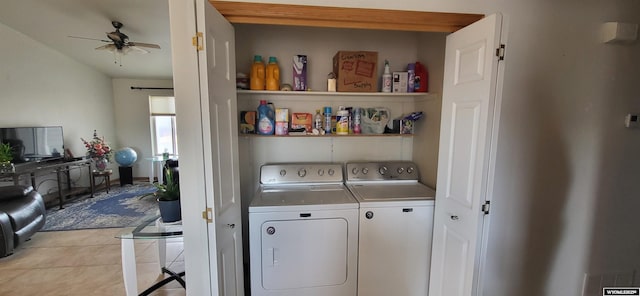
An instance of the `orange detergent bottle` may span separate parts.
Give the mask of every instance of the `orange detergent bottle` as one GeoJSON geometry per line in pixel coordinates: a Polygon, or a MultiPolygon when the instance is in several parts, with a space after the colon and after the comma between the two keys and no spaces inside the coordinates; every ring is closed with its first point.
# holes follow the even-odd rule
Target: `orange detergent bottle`
{"type": "Polygon", "coordinates": [[[279,67],[277,63],[276,57],[269,57],[269,61],[266,67],[266,90],[280,90],[280,78],[279,67]]]}
{"type": "Polygon", "coordinates": [[[258,55],[254,55],[254,61],[251,68],[250,77],[250,90],[265,90],[265,66],[262,60],[262,56],[258,55]]]}

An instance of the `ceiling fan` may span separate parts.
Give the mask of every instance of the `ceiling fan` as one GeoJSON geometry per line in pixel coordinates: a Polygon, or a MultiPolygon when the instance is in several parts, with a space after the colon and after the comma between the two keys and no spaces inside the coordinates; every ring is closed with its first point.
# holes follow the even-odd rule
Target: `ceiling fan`
{"type": "Polygon", "coordinates": [[[140,53],[145,54],[151,52],[144,48],[149,48],[160,49],[160,46],[156,44],[129,41],[129,36],[119,31],[123,26],[122,22],[112,21],[112,24],[116,31],[106,33],[109,40],[103,39],[97,39],[84,37],[70,36],[67,37],[82,39],[95,40],[107,43],[94,49],[99,50],[106,50],[112,52],[114,55],[115,59],[114,63],[118,63],[123,55],[130,53],[140,53]]]}

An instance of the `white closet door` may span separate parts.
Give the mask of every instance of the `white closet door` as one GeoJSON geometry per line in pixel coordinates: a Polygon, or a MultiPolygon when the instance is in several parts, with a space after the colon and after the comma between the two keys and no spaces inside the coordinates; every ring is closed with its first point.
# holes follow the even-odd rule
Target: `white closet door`
{"type": "Polygon", "coordinates": [[[498,64],[498,58],[495,54],[500,42],[501,15],[491,15],[448,36],[446,47],[440,147],[439,153],[431,276],[429,296],[468,296],[473,295],[475,287],[474,279],[478,276],[481,239],[484,215],[481,210],[482,204],[490,198],[487,194],[490,168],[492,167],[491,149],[493,125],[497,123],[494,113],[498,64]]]}
{"type": "Polygon", "coordinates": [[[242,245],[239,182],[239,166],[237,128],[237,107],[235,83],[235,36],[233,26],[206,0],[170,0],[172,50],[177,126],[179,139],[181,186],[183,221],[185,236],[185,261],[187,277],[187,295],[244,295],[242,259],[242,245]],[[195,46],[191,43],[194,37],[199,41],[195,46]]]}

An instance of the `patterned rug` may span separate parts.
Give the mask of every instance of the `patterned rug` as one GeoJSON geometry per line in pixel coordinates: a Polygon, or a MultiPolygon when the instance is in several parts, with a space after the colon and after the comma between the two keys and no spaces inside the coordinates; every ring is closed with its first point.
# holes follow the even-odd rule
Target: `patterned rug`
{"type": "Polygon", "coordinates": [[[112,187],[108,194],[103,190],[96,193],[93,198],[82,197],[75,201],[65,204],[63,210],[56,207],[47,210],[46,223],[41,231],[52,231],[86,229],[134,227],[138,226],[141,222],[154,216],[158,215],[158,207],[157,202],[153,196],[145,196],[157,191],[153,185],[147,183],[143,184],[126,185],[122,187],[117,185],[112,187]]]}

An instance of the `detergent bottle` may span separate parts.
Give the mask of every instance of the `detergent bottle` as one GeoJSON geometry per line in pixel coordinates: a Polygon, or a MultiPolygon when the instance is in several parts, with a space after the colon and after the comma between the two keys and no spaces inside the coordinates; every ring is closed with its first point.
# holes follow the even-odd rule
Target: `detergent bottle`
{"type": "Polygon", "coordinates": [[[258,55],[254,55],[254,61],[251,68],[250,77],[250,90],[265,90],[265,66],[262,60],[262,56],[258,55]]]}
{"type": "Polygon", "coordinates": [[[419,62],[415,62],[415,84],[414,86],[415,92],[428,92],[428,74],[427,70],[425,66],[419,62]]]}
{"type": "Polygon", "coordinates": [[[280,77],[279,68],[276,57],[269,57],[269,61],[266,67],[266,90],[276,90],[274,91],[280,90],[280,77]]]}
{"type": "Polygon", "coordinates": [[[260,100],[260,104],[257,110],[258,115],[258,119],[257,126],[258,134],[265,135],[273,135],[275,131],[275,121],[274,123],[275,117],[274,110],[268,105],[266,100],[260,100]]]}

